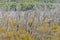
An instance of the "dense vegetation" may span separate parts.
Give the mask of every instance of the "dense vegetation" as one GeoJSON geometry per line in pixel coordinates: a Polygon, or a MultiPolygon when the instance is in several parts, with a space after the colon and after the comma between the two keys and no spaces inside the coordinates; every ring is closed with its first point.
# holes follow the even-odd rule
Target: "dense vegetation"
{"type": "MultiPolygon", "coordinates": [[[[52,10],[40,10],[42,11],[38,10],[34,10],[36,11],[31,10],[27,11],[22,11],[18,12],[17,10],[17,12],[13,11],[6,11],[8,12],[4,11],[1,11],[0,14],[0,39],[3,40],[60,40],[60,31],[59,33],[60,27],[60,20],[59,22],[60,18],[59,20],[60,16],[59,17],[60,14],[59,13],[60,11],[56,12],[58,11],[54,9],[54,10],[51,11],[55,11],[53,12],[50,11],[52,10]],[[47,12],[48,12],[48,13],[47,14],[47,12]],[[53,13],[53,14],[52,15],[52,13],[53,13]]],[[[58,8],[57,7],[57,9],[58,9],[58,8]]]]}
{"type": "Polygon", "coordinates": [[[60,31],[59,33],[60,27],[60,0],[0,0],[0,40],[60,40],[60,31]]]}
{"type": "Polygon", "coordinates": [[[51,5],[52,6],[53,5],[60,2],[59,0],[0,0],[0,10],[7,11],[7,10],[11,11],[9,10],[16,11],[21,11],[22,10],[23,11],[28,10],[32,10],[33,9],[34,11],[35,7],[37,8],[38,6],[40,9],[40,6],[43,6],[47,4],[47,6],[51,7],[49,6],[51,5]]]}

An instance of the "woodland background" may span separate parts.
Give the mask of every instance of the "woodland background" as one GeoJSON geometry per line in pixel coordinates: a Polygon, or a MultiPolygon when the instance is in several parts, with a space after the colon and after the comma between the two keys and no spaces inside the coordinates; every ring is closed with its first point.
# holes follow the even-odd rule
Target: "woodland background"
{"type": "Polygon", "coordinates": [[[0,0],[0,40],[60,40],[60,0],[0,0]]]}

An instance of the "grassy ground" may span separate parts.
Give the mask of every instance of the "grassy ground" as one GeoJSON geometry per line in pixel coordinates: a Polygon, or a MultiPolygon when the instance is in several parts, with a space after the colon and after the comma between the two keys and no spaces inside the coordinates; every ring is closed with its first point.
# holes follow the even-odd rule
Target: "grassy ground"
{"type": "MultiPolygon", "coordinates": [[[[15,25],[12,25],[10,31],[7,30],[6,26],[2,27],[0,27],[0,40],[60,40],[60,33],[59,29],[60,31],[60,26],[59,25],[49,26],[42,26],[38,27],[40,26],[34,27],[30,28],[32,27],[27,27],[27,29],[26,31],[26,27],[19,27],[18,30],[15,28],[15,25]]],[[[14,22],[14,24],[15,24],[15,23],[14,22]]]]}

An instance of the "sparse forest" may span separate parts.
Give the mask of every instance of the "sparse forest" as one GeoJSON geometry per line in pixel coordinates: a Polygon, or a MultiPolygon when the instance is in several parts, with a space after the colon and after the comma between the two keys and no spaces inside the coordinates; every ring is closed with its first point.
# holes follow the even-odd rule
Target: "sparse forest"
{"type": "Polygon", "coordinates": [[[60,0],[0,0],[0,40],[60,40],[60,0]]]}

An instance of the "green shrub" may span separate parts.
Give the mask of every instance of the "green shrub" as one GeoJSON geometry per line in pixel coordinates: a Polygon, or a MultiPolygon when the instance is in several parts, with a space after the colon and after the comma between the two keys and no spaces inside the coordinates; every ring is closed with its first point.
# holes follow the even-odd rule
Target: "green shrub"
{"type": "Polygon", "coordinates": [[[46,3],[42,2],[44,3],[34,2],[26,2],[22,3],[16,2],[1,2],[0,5],[0,10],[10,11],[9,10],[15,11],[19,11],[17,10],[22,11],[23,11],[35,9],[34,7],[36,6],[36,8],[39,8],[37,9],[42,8],[43,8],[44,10],[45,6],[46,5],[48,9],[53,9],[57,6],[54,6],[57,4],[51,3],[46,3]]]}

